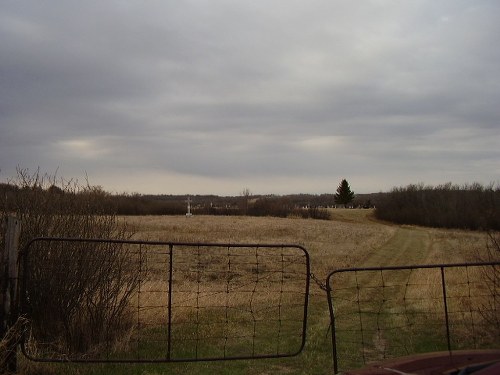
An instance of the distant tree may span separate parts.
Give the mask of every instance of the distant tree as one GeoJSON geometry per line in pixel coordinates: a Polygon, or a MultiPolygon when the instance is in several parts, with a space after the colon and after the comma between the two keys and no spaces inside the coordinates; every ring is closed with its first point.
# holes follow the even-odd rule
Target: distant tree
{"type": "Polygon", "coordinates": [[[249,206],[249,201],[252,194],[251,195],[251,191],[247,188],[246,188],[240,193],[242,198],[242,199],[240,207],[240,210],[243,215],[247,215],[249,206]]]}
{"type": "Polygon", "coordinates": [[[334,198],[336,204],[341,204],[346,205],[352,202],[354,199],[355,194],[354,193],[351,189],[347,180],[343,179],[339,185],[336,191],[334,198]]]}

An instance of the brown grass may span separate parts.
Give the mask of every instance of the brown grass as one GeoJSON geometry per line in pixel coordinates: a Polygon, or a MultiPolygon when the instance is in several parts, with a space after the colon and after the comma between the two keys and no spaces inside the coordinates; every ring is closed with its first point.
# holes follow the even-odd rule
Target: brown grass
{"type": "MultiPolygon", "coordinates": [[[[324,281],[329,272],[338,268],[448,262],[458,262],[468,260],[470,254],[483,246],[482,234],[456,230],[441,230],[406,226],[402,227],[391,225],[373,220],[373,210],[332,209],[332,221],[291,218],[286,219],[266,217],[262,218],[245,217],[203,216],[184,217],[180,216],[138,216],[121,218],[136,231],[135,239],[172,242],[252,243],[276,243],[299,244],[307,249],[311,257],[311,270],[320,281],[324,281]]],[[[177,292],[175,297],[180,300],[193,300],[200,296],[196,294],[197,282],[188,278],[195,276],[185,275],[181,292],[177,292]]],[[[165,305],[166,301],[161,301],[155,293],[144,293],[142,302],[148,306],[165,305]]],[[[144,287],[145,290],[166,290],[166,280],[158,280],[153,277],[144,287]]],[[[199,303],[203,303],[208,298],[213,305],[221,298],[221,304],[226,303],[224,294],[217,293],[205,293],[199,303]]],[[[205,289],[217,291],[224,290],[225,280],[212,279],[205,289]]],[[[325,293],[313,282],[311,292],[324,299],[325,293]]],[[[232,300],[230,305],[245,304],[245,293],[235,294],[240,300],[232,300]]],[[[156,313],[157,309],[152,308],[150,312],[152,318],[156,313]]],[[[221,275],[224,275],[225,264],[221,264],[221,275]]],[[[421,290],[422,295],[430,291],[421,290]]],[[[273,297],[266,292],[267,299],[273,297]]],[[[164,320],[163,316],[156,317],[164,320]]]]}
{"type": "MultiPolygon", "coordinates": [[[[212,216],[142,216],[120,217],[135,232],[134,239],[169,242],[185,242],[285,244],[297,244],[307,248],[311,258],[311,270],[319,280],[324,282],[328,273],[336,269],[348,267],[399,265],[426,263],[457,262],[472,260],[485,246],[486,240],[483,234],[465,231],[433,229],[410,226],[398,226],[374,220],[372,210],[331,209],[332,221],[295,218],[212,216]]],[[[318,366],[328,372],[331,361],[328,332],[329,318],[325,292],[313,282],[311,286],[311,307],[309,315],[307,344],[304,352],[294,365],[304,362],[303,368],[318,366]]],[[[205,284],[201,284],[201,295],[197,290],[200,284],[196,279],[196,273],[188,271],[182,275],[182,283],[174,286],[178,288],[173,296],[173,303],[182,304],[182,300],[197,300],[200,305],[208,303],[212,306],[245,306],[248,302],[244,293],[236,294],[232,298],[216,291],[222,291],[227,284],[223,276],[215,276],[205,284]]],[[[141,319],[150,322],[166,322],[165,312],[167,283],[165,276],[165,268],[168,262],[164,254],[159,254],[151,266],[140,296],[134,294],[133,298],[142,298],[140,306],[149,306],[141,313],[141,319]]],[[[275,297],[272,290],[267,294],[260,294],[256,303],[272,302],[275,297]]],[[[178,322],[189,311],[189,307],[175,309],[173,319],[178,322]]],[[[213,271],[220,267],[223,272],[227,264],[217,264],[218,260],[214,258],[212,264],[213,271]]],[[[382,336],[374,339],[381,351],[386,345],[382,336]]],[[[423,296],[437,292],[431,289],[414,291],[423,296]]],[[[252,270],[241,268],[242,277],[252,277],[252,270]]],[[[254,372],[265,374],[265,366],[254,365],[260,369],[254,372]]],[[[436,277],[427,275],[429,285],[436,277]]]]}
{"type": "MultiPolygon", "coordinates": [[[[135,239],[155,241],[189,242],[240,243],[277,243],[296,244],[306,247],[311,257],[311,270],[319,280],[324,281],[328,273],[336,269],[350,267],[397,265],[426,263],[459,262],[471,260],[485,245],[485,236],[481,233],[457,230],[434,229],[408,226],[400,227],[374,220],[373,210],[345,209],[331,209],[331,221],[293,218],[214,216],[194,216],[189,218],[181,216],[134,216],[121,218],[136,232],[135,239]]],[[[323,293],[313,284],[312,293],[323,293]]]]}
{"type": "Polygon", "coordinates": [[[323,278],[328,272],[337,268],[358,265],[361,260],[384,245],[394,234],[397,227],[386,225],[372,221],[372,210],[351,210],[337,209],[332,211],[333,220],[329,221],[307,219],[260,217],[195,216],[188,218],[180,216],[150,216],[128,217],[121,218],[137,232],[135,239],[161,241],[233,243],[276,243],[297,244],[305,247],[311,255],[311,268],[316,275],[323,278]]]}

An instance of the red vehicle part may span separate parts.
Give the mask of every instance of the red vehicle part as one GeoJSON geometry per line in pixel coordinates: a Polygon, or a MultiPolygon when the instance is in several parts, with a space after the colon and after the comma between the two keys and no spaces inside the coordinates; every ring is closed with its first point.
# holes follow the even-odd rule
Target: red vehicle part
{"type": "Polygon", "coordinates": [[[406,375],[414,374],[423,375],[463,375],[467,374],[482,375],[500,375],[500,350],[469,350],[465,351],[441,352],[429,353],[402,357],[380,362],[373,363],[361,369],[347,372],[344,375],[391,375],[395,374],[406,375]]]}

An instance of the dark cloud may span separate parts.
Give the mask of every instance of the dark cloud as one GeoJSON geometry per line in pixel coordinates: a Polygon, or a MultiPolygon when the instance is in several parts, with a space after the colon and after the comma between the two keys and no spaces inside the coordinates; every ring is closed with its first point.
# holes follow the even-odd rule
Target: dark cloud
{"type": "Polygon", "coordinates": [[[0,4],[0,178],[13,176],[16,165],[78,176],[85,172],[98,184],[117,191],[178,192],[236,194],[245,186],[256,192],[322,192],[333,189],[342,177],[351,179],[356,191],[378,191],[406,183],[423,181],[427,183],[480,181],[486,183],[500,180],[497,162],[500,156],[496,142],[500,125],[500,50],[496,47],[500,26],[496,19],[500,6],[495,0],[474,2],[463,0],[399,2],[387,1],[265,1],[237,2],[224,0],[183,2],[87,1],[78,3],[61,1],[40,2],[25,0],[0,4]]]}

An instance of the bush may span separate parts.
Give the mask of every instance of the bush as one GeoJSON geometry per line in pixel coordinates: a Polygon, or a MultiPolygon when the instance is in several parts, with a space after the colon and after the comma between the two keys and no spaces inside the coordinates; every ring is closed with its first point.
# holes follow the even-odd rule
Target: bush
{"type": "MultiPolygon", "coordinates": [[[[482,316],[488,325],[489,329],[485,334],[491,335],[493,339],[499,340],[500,334],[500,314],[498,314],[499,307],[500,309],[498,298],[494,298],[500,294],[500,266],[495,266],[490,268],[486,268],[483,272],[483,276],[489,295],[494,296],[495,297],[489,300],[479,307],[479,311],[482,316]]],[[[478,260],[482,262],[496,262],[500,261],[500,234],[498,233],[488,232],[488,238],[486,246],[486,251],[478,255],[478,260]]]]}
{"type": "Polygon", "coordinates": [[[298,207],[287,197],[265,197],[257,199],[254,203],[249,206],[247,214],[250,216],[269,216],[286,218],[284,217],[294,217],[309,218],[325,220],[330,220],[330,215],[327,209],[313,206],[306,208],[298,207]]]}
{"type": "MultiPolygon", "coordinates": [[[[139,283],[127,253],[119,244],[90,246],[79,242],[70,242],[61,247],[50,243],[50,247],[36,247],[30,252],[28,268],[22,270],[30,280],[26,293],[32,332],[36,339],[57,347],[57,352],[84,353],[104,343],[119,340],[121,334],[132,324],[128,315],[128,298],[139,283]]],[[[0,193],[0,216],[15,214],[21,222],[20,249],[24,248],[30,240],[37,237],[92,238],[127,238],[127,228],[119,223],[116,216],[108,213],[109,195],[100,188],[87,184],[83,186],[74,181],[56,183],[55,176],[41,175],[39,171],[31,175],[28,170],[18,169],[17,177],[9,185],[9,189],[0,193]]],[[[2,236],[0,246],[5,246],[2,236]]]]}

